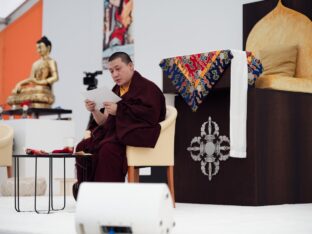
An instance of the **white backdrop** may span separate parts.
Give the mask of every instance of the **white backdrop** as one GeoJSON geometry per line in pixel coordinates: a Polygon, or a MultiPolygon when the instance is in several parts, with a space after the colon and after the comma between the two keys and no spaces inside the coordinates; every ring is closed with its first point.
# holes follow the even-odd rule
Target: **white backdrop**
{"type": "MultiPolygon", "coordinates": [[[[233,48],[242,49],[242,3],[254,2],[254,0],[195,0],[191,1],[173,0],[134,0],[134,22],[135,56],[134,55],[136,69],[144,76],[154,81],[158,86],[162,88],[162,73],[158,64],[162,58],[203,52],[211,50],[233,48]]],[[[76,127],[77,141],[80,139],[87,124],[88,114],[84,109],[83,98],[80,93],[86,87],[82,85],[83,71],[90,71],[101,70],[101,61],[103,18],[103,0],[88,0],[44,0],[43,11],[43,33],[49,37],[53,44],[52,56],[58,63],[60,79],[54,86],[54,90],[56,97],[56,102],[54,106],[73,109],[73,117],[76,127]]],[[[99,77],[99,87],[104,84],[112,88],[113,84],[107,71],[99,77]]]]}

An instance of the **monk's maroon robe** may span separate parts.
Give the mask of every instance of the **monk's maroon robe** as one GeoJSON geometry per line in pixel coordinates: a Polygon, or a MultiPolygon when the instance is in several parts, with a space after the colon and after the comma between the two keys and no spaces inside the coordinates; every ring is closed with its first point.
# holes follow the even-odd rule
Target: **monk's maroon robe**
{"type": "MultiPolygon", "coordinates": [[[[106,182],[124,182],[127,171],[126,145],[142,147],[154,147],[159,136],[160,130],[159,122],[164,121],[166,112],[165,101],[164,96],[160,89],[152,82],[142,77],[139,73],[135,71],[130,84],[128,92],[122,96],[122,100],[117,103],[117,111],[116,116],[109,115],[106,121],[103,125],[97,126],[92,130],[91,138],[81,141],[77,146],[76,151],[82,151],[90,153],[94,155],[87,166],[88,172],[85,180],[89,181],[106,182]]],[[[82,158],[78,158],[76,161],[78,184],[84,180],[82,177],[83,171],[83,165],[82,158]]],[[[119,86],[116,85],[112,90],[118,95],[120,95],[119,86]]]]}

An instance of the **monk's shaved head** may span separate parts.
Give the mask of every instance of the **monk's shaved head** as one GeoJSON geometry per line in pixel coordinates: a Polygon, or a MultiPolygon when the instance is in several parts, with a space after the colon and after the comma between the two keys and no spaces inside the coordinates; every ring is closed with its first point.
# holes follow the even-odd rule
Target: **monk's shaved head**
{"type": "Polygon", "coordinates": [[[108,62],[110,62],[118,58],[120,58],[122,61],[123,62],[126,64],[132,63],[132,61],[130,57],[127,53],[123,52],[116,52],[114,53],[109,57],[108,62]]]}

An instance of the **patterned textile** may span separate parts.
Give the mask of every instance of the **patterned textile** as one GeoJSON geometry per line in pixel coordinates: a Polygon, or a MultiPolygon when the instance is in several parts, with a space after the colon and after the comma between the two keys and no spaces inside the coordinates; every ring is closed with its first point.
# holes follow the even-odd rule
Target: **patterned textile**
{"type": "Polygon", "coordinates": [[[248,66],[248,82],[249,86],[254,86],[256,79],[260,76],[263,71],[263,67],[259,59],[258,59],[250,52],[246,51],[247,60],[248,66]]]}
{"type": "MultiPolygon", "coordinates": [[[[182,56],[180,56],[164,59],[160,62],[160,66],[167,77],[169,78],[176,89],[185,101],[191,108],[195,112],[216,83],[220,78],[227,67],[230,63],[233,56],[230,50],[221,50],[204,53],[182,56]]],[[[246,53],[248,64],[248,82],[250,86],[254,86],[255,81],[262,72],[263,68],[259,60],[255,58],[251,52],[246,53]]]]}
{"type": "Polygon", "coordinates": [[[160,66],[171,81],[174,86],[183,98],[193,111],[197,110],[198,106],[208,94],[212,88],[220,78],[223,72],[230,63],[232,56],[230,50],[222,50],[220,51],[216,51],[205,53],[191,55],[185,56],[181,56],[170,58],[164,59],[160,62],[160,66]]]}

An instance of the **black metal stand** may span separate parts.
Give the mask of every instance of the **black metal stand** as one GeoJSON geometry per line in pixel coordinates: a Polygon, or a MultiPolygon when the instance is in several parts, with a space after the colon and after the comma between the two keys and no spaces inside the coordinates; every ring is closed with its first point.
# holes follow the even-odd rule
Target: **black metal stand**
{"type": "MultiPolygon", "coordinates": [[[[18,212],[35,212],[39,214],[48,214],[52,211],[57,211],[64,210],[66,203],[66,158],[71,158],[82,157],[89,158],[91,156],[78,156],[70,154],[52,154],[48,155],[13,155],[14,161],[14,196],[15,210],[18,212]],[[23,211],[20,209],[20,205],[19,176],[19,158],[35,158],[35,176],[34,180],[35,180],[34,203],[34,210],[27,210],[23,211]],[[48,177],[48,210],[38,210],[37,207],[37,162],[38,158],[48,158],[49,162],[48,177]],[[53,158],[63,158],[64,162],[63,167],[64,192],[63,199],[63,206],[59,208],[55,208],[53,202],[53,158]]],[[[83,164],[87,164],[87,160],[82,160],[83,164]]],[[[85,165],[86,171],[87,169],[87,165],[85,165]]],[[[87,171],[84,172],[87,174],[87,171]]]]}

